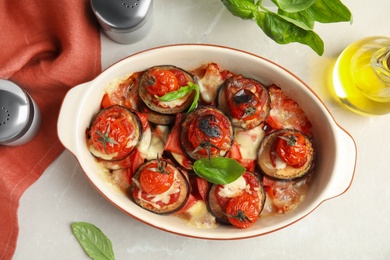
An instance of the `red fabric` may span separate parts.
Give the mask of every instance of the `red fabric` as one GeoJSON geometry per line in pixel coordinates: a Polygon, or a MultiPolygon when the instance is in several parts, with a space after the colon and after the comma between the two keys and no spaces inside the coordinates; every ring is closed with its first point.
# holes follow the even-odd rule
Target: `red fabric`
{"type": "Polygon", "coordinates": [[[25,145],[17,147],[0,146],[0,259],[11,259],[14,253],[17,241],[18,231],[17,211],[20,197],[29,186],[36,181],[47,167],[64,150],[58,139],[56,126],[59,109],[63,98],[69,88],[92,79],[101,71],[100,42],[99,28],[94,17],[88,0],[47,1],[37,0],[16,1],[12,0],[2,0],[0,4],[0,26],[1,30],[0,45],[0,78],[10,80],[27,90],[37,104],[42,114],[42,124],[39,133],[32,141],[25,145]]]}

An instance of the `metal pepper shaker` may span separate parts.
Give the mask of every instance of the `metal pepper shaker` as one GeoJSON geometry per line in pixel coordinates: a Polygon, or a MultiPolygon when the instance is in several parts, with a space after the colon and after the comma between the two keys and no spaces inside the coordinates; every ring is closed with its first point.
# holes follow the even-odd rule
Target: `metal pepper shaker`
{"type": "Polygon", "coordinates": [[[35,137],[40,127],[41,118],[39,108],[27,92],[11,81],[0,79],[0,145],[11,146],[21,145],[27,143],[35,137]]]}
{"type": "Polygon", "coordinates": [[[107,36],[114,41],[123,44],[127,44],[134,43],[145,37],[150,29],[152,23],[150,18],[151,16],[153,1],[151,0],[91,0],[91,7],[100,25],[107,36]]]}

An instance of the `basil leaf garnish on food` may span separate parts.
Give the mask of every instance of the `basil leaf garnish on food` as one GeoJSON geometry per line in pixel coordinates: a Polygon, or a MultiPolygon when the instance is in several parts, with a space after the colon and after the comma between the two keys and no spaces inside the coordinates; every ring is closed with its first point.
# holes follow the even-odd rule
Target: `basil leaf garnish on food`
{"type": "Polygon", "coordinates": [[[82,247],[89,257],[95,260],[115,260],[112,244],[106,235],[98,228],[92,224],[84,222],[76,222],[71,224],[72,231],[74,235],[77,239],[82,247]]]}
{"type": "Polygon", "coordinates": [[[190,93],[191,91],[195,91],[195,96],[193,101],[190,107],[187,112],[188,113],[192,111],[196,108],[200,95],[200,90],[198,85],[191,82],[188,82],[188,84],[189,85],[180,87],[178,90],[167,93],[161,97],[156,96],[157,99],[164,102],[168,102],[176,100],[184,97],[190,93]]]}
{"type": "Polygon", "coordinates": [[[203,158],[198,160],[194,162],[193,168],[194,172],[200,177],[205,179],[211,183],[218,184],[227,184],[232,182],[239,178],[245,171],[245,167],[244,167],[234,159],[222,157],[214,157],[209,159],[207,158],[203,158]]]}

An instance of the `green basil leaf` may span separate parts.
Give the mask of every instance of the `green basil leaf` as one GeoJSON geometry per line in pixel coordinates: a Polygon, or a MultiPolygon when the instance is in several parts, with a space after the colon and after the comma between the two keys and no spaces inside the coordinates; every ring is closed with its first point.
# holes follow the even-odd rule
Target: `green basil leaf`
{"type": "Polygon", "coordinates": [[[298,12],[291,13],[289,12],[284,11],[280,9],[278,10],[278,14],[285,17],[289,17],[289,18],[294,20],[299,21],[305,24],[308,28],[313,29],[314,27],[315,20],[312,15],[311,15],[305,10],[298,12]]]}
{"type": "Polygon", "coordinates": [[[200,96],[200,90],[198,85],[196,84],[192,84],[194,83],[189,82],[189,86],[193,88],[194,91],[195,89],[195,96],[193,101],[187,112],[188,113],[189,113],[194,110],[197,106],[200,96]]]}
{"type": "Polygon", "coordinates": [[[256,15],[256,21],[259,26],[264,32],[265,34],[276,42],[280,44],[287,44],[293,42],[298,42],[307,45],[313,49],[318,55],[322,55],[324,51],[324,44],[321,38],[312,30],[301,22],[297,21],[291,21],[294,19],[287,18],[277,14],[270,12],[264,12],[264,14],[256,15]]]}
{"type": "Polygon", "coordinates": [[[176,91],[174,91],[167,93],[161,97],[156,96],[157,99],[161,101],[168,102],[179,99],[184,97],[188,94],[193,90],[193,88],[189,86],[182,86],[176,91]]]}
{"type": "Polygon", "coordinates": [[[222,0],[223,3],[228,10],[234,15],[239,17],[243,19],[253,19],[253,13],[257,11],[258,8],[254,0],[222,0]]]}
{"type": "Polygon", "coordinates": [[[195,91],[195,94],[194,99],[192,103],[187,112],[188,113],[192,111],[196,108],[198,101],[200,97],[200,90],[198,85],[191,82],[188,82],[188,84],[189,85],[180,87],[177,91],[173,91],[165,94],[164,96],[160,97],[156,96],[156,98],[162,101],[167,102],[173,101],[184,97],[192,91],[195,91]]]}
{"type": "Polygon", "coordinates": [[[216,184],[226,184],[230,183],[234,181],[238,178],[245,172],[245,168],[239,163],[235,160],[230,158],[220,157],[210,158],[211,159],[206,158],[200,159],[196,161],[193,166],[193,169],[198,176],[205,179],[210,182],[216,184]]]}
{"type": "Polygon", "coordinates": [[[86,253],[87,253],[89,257],[95,260],[113,260],[115,259],[111,241],[105,236],[101,230],[92,224],[84,222],[76,222],[71,224],[71,226],[73,233],[86,253]]]}
{"type": "Polygon", "coordinates": [[[311,7],[307,9],[307,12],[317,21],[321,23],[332,23],[339,22],[352,21],[352,15],[349,9],[339,0],[317,0],[311,7]]]}
{"type": "Polygon", "coordinates": [[[316,0],[273,0],[274,3],[281,9],[287,12],[299,12],[305,10],[311,6],[316,0]]]}

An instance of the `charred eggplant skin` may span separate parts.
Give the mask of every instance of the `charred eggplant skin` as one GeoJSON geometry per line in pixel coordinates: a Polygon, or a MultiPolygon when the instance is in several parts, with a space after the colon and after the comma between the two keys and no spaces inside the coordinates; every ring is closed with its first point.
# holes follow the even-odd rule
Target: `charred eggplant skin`
{"type": "Polygon", "coordinates": [[[187,176],[177,167],[170,163],[169,164],[176,172],[176,177],[179,184],[179,197],[175,203],[163,205],[159,207],[156,207],[149,203],[133,195],[135,191],[136,193],[140,188],[139,180],[142,170],[147,167],[156,160],[150,160],[141,165],[132,178],[133,180],[129,188],[128,193],[129,196],[136,204],[144,209],[157,214],[164,215],[170,215],[175,213],[182,209],[186,204],[190,195],[190,185],[187,176]]]}
{"type": "Polygon", "coordinates": [[[261,143],[259,148],[257,161],[260,171],[265,175],[274,179],[281,180],[291,180],[298,179],[304,176],[308,173],[311,172],[314,167],[316,152],[312,142],[308,136],[299,131],[292,129],[283,129],[270,133],[269,135],[265,136],[261,143]],[[280,168],[274,167],[271,157],[273,152],[275,155],[275,147],[278,137],[289,133],[293,134],[296,133],[301,134],[305,138],[306,142],[307,155],[305,163],[302,166],[296,167],[291,166],[286,163],[283,167],[280,168]]]}
{"type": "Polygon", "coordinates": [[[201,158],[214,157],[224,157],[231,148],[234,137],[234,131],[230,119],[220,110],[212,106],[202,106],[187,114],[181,125],[180,142],[183,150],[190,160],[194,161],[201,158]]]}
{"type": "MultiPolygon", "coordinates": [[[[213,184],[210,189],[207,198],[207,206],[210,213],[215,217],[217,222],[221,224],[230,225],[231,225],[229,221],[225,211],[218,202],[217,195],[218,190],[221,185],[213,184]]],[[[251,179],[251,183],[253,186],[253,181],[256,181],[256,184],[258,188],[256,191],[259,198],[259,213],[263,210],[265,203],[266,198],[266,194],[265,189],[260,179],[258,174],[253,172],[246,172],[246,177],[251,179]]]]}
{"type": "Polygon", "coordinates": [[[187,95],[179,100],[177,100],[170,102],[164,102],[160,101],[152,94],[147,89],[156,84],[156,79],[154,75],[153,75],[155,71],[164,71],[173,72],[178,82],[178,87],[184,86],[188,85],[188,82],[195,83],[195,80],[192,74],[178,67],[171,65],[161,65],[157,66],[154,66],[144,71],[140,79],[139,86],[139,96],[145,105],[151,110],[158,113],[163,114],[172,115],[186,111],[192,103],[195,95],[194,90],[187,95]]]}
{"type": "Polygon", "coordinates": [[[109,161],[119,161],[125,159],[134,149],[140,140],[143,132],[141,120],[135,112],[125,107],[119,105],[115,105],[101,110],[95,116],[86,132],[87,146],[92,155],[100,160],[109,161]],[[116,137],[110,135],[112,134],[116,136],[116,137]]]}
{"type": "Polygon", "coordinates": [[[216,100],[218,108],[231,117],[233,126],[247,129],[251,129],[259,125],[264,122],[268,115],[270,110],[270,99],[268,91],[261,83],[253,79],[244,77],[240,75],[233,77],[226,80],[219,88],[217,92],[217,98],[216,100]]]}

